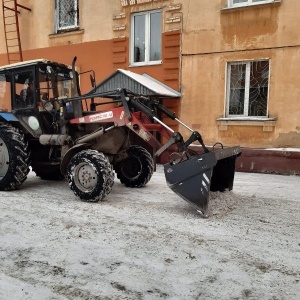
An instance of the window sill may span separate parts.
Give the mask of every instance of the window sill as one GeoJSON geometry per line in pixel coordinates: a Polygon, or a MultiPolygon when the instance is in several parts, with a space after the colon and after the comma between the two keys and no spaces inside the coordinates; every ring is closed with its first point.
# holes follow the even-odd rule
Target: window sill
{"type": "Polygon", "coordinates": [[[67,45],[76,44],[82,43],[84,30],[82,29],[77,29],[79,30],[74,30],[66,32],[61,32],[49,35],[49,40],[50,46],[63,46],[67,45]]]}
{"type": "Polygon", "coordinates": [[[129,67],[141,67],[145,66],[158,65],[162,64],[162,63],[161,59],[160,61],[145,62],[139,63],[135,63],[129,64],[129,67]]]}
{"type": "Polygon", "coordinates": [[[276,0],[272,1],[264,3],[257,3],[236,5],[222,8],[221,11],[221,12],[225,11],[224,12],[233,10],[242,9],[253,7],[262,6],[278,4],[282,4],[281,3],[282,0],[276,0]]]}
{"type": "Polygon", "coordinates": [[[49,34],[49,38],[55,38],[67,36],[74,35],[80,35],[84,33],[84,29],[78,29],[80,28],[66,31],[61,31],[53,34],[49,34]]]}
{"type": "Polygon", "coordinates": [[[228,130],[228,126],[261,126],[264,132],[272,132],[274,129],[276,122],[276,118],[253,117],[229,117],[227,118],[219,118],[216,120],[218,127],[219,131],[226,131],[228,130]]]}

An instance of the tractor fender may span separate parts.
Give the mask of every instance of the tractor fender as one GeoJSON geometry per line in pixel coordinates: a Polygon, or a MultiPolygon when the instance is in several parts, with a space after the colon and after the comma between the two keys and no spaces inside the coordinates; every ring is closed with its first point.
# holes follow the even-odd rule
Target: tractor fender
{"type": "Polygon", "coordinates": [[[66,175],[67,169],[68,164],[72,157],[76,154],[82,150],[90,147],[90,144],[88,143],[80,143],[82,144],[77,144],[68,150],[63,157],[61,161],[60,170],[61,168],[61,173],[64,175],[66,175]]]}
{"type": "Polygon", "coordinates": [[[1,112],[0,115],[0,121],[8,121],[6,122],[13,121],[19,121],[15,116],[14,114],[5,112],[1,112]]]}

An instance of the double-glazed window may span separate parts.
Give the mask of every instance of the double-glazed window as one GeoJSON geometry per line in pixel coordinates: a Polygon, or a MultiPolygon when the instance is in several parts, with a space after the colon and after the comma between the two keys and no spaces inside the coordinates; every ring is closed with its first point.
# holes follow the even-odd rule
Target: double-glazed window
{"type": "Polygon", "coordinates": [[[140,65],[156,63],[161,63],[161,51],[162,29],[162,15],[161,11],[154,10],[156,11],[152,11],[137,13],[132,15],[131,24],[131,56],[130,58],[131,64],[140,65]]]}
{"type": "Polygon", "coordinates": [[[227,77],[227,94],[226,117],[242,117],[263,116],[267,117],[268,96],[269,84],[269,60],[257,60],[259,61],[237,62],[232,62],[228,64],[227,77]]]}
{"type": "Polygon", "coordinates": [[[274,0],[228,0],[228,6],[230,7],[243,6],[259,4],[274,2],[274,0]]]}
{"type": "Polygon", "coordinates": [[[56,24],[56,31],[60,31],[73,29],[78,27],[79,26],[78,19],[79,15],[78,6],[78,0],[56,0],[55,2],[56,24]]]}

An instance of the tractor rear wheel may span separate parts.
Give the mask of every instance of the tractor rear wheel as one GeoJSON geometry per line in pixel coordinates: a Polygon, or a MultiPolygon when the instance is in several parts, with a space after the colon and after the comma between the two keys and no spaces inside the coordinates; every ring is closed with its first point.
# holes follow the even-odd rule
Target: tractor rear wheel
{"type": "Polygon", "coordinates": [[[27,178],[29,171],[29,160],[30,152],[26,141],[24,136],[18,129],[14,127],[9,124],[0,123],[0,191],[13,190],[18,189],[23,183],[27,178]]]}
{"type": "Polygon", "coordinates": [[[127,151],[128,156],[124,159],[114,165],[114,168],[118,178],[122,184],[123,184],[127,187],[142,187],[146,185],[150,180],[153,174],[154,170],[154,164],[153,159],[149,152],[144,148],[140,146],[136,145],[131,145],[127,151]]]}
{"type": "Polygon", "coordinates": [[[67,168],[67,177],[69,184],[70,188],[76,196],[85,201],[92,202],[96,202],[101,200],[111,191],[113,184],[113,179],[114,175],[112,167],[108,159],[104,154],[97,151],[88,149],[89,150],[84,150],[76,154],[70,161],[67,168]]]}

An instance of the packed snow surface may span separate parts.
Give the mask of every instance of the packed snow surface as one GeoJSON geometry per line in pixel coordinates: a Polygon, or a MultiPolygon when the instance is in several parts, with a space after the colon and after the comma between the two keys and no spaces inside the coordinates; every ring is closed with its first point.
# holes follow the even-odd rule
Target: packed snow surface
{"type": "Polygon", "coordinates": [[[116,178],[112,191],[101,203],[84,203],[74,196],[66,181],[56,182],[39,180],[32,171],[20,190],[11,192],[0,192],[0,300],[42,300],[85,299],[89,300],[116,299],[253,299],[277,299],[300,300],[300,177],[263,174],[236,173],[234,190],[224,193],[212,193],[209,208],[210,218],[203,219],[193,207],[170,190],[165,181],[162,165],[158,167],[151,180],[144,188],[135,189],[123,187],[116,178]]]}

